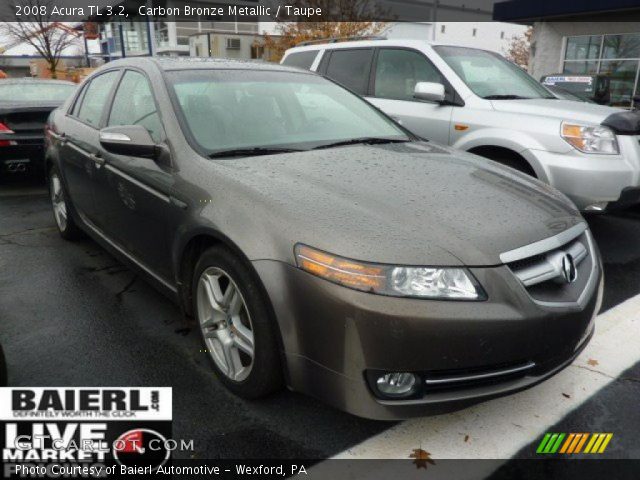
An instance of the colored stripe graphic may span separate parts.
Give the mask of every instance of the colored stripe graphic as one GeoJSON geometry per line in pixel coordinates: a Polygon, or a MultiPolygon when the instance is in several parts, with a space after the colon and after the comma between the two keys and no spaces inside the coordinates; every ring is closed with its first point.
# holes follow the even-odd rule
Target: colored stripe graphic
{"type": "Polygon", "coordinates": [[[543,438],[536,451],[537,453],[548,454],[552,454],[556,453],[566,435],[565,433],[547,433],[543,438]]]}
{"type": "Polygon", "coordinates": [[[571,433],[567,434],[563,433],[546,433],[537,448],[536,453],[541,454],[553,454],[558,453],[562,454],[599,453],[603,453],[611,440],[613,433],[571,433]],[[582,450],[586,442],[586,448],[582,450]]]}
{"type": "Polygon", "coordinates": [[[593,434],[593,436],[586,448],[584,453],[589,453],[593,454],[598,453],[603,453],[610,441],[613,435],[612,433],[596,433],[598,434],[593,434]]]}

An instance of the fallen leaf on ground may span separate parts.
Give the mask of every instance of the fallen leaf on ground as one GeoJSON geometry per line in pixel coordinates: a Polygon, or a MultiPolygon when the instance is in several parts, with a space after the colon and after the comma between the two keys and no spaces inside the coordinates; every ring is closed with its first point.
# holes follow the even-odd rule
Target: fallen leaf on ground
{"type": "Polygon", "coordinates": [[[413,449],[413,453],[408,458],[414,458],[413,464],[415,464],[417,469],[423,468],[427,470],[427,463],[432,464],[430,465],[435,465],[435,461],[430,458],[430,453],[420,448],[418,449],[413,449]]]}

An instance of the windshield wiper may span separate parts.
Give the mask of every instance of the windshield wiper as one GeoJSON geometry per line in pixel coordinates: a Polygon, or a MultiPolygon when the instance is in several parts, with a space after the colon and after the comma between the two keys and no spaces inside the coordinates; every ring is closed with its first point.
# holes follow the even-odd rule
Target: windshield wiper
{"type": "Polygon", "coordinates": [[[525,99],[530,99],[533,97],[526,97],[513,94],[504,94],[500,95],[498,94],[496,95],[489,95],[482,97],[483,99],[496,100],[506,100],[525,99]]]}
{"type": "Polygon", "coordinates": [[[213,152],[208,155],[209,158],[238,157],[265,155],[283,153],[300,152],[305,150],[279,147],[253,147],[251,148],[242,148],[225,150],[213,152]]]}
{"type": "Polygon", "coordinates": [[[312,148],[312,150],[331,148],[335,147],[352,145],[359,144],[364,144],[371,145],[378,144],[399,143],[403,143],[411,141],[408,139],[387,138],[381,137],[362,137],[347,140],[339,141],[320,145],[316,147],[312,148]]]}

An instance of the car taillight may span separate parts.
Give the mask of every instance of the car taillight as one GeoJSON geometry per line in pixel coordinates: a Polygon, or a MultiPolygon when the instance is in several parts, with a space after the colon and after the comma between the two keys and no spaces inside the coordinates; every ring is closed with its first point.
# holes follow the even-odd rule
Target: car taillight
{"type": "MultiPolygon", "coordinates": [[[[16,133],[4,124],[5,123],[0,122],[0,134],[13,134],[16,133]]],[[[16,145],[16,142],[11,140],[0,140],[0,147],[4,147],[14,145],[16,145]]]]}

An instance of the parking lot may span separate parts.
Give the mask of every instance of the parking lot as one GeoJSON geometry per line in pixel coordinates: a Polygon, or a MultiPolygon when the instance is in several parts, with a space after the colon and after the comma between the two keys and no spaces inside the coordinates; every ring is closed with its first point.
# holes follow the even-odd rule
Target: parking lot
{"type": "Polygon", "coordinates": [[[397,423],[375,422],[344,414],[306,396],[284,391],[263,401],[249,402],[235,397],[218,384],[201,349],[199,334],[181,315],[179,309],[89,239],[72,244],[61,239],[55,228],[45,189],[34,182],[12,182],[0,184],[0,339],[7,355],[10,386],[172,386],[174,437],[194,440],[195,450],[180,455],[195,458],[370,458],[406,458],[413,448],[425,448],[436,458],[502,458],[535,456],[535,445],[546,431],[614,432],[614,439],[604,455],[617,458],[640,458],[640,448],[635,437],[640,418],[636,400],[640,397],[640,296],[640,212],[634,211],[588,218],[604,259],[606,286],[603,306],[594,340],[573,365],[549,381],[516,395],[488,402],[452,414],[397,423]]]}

